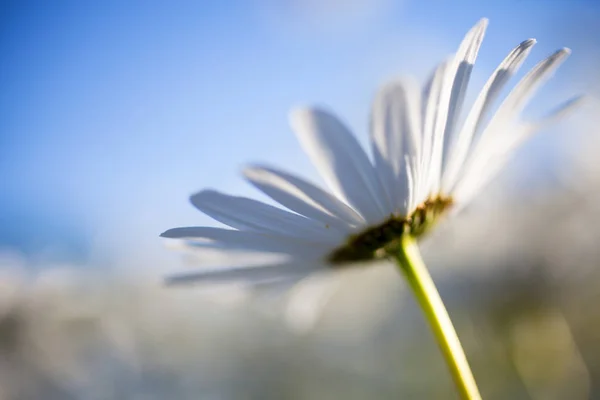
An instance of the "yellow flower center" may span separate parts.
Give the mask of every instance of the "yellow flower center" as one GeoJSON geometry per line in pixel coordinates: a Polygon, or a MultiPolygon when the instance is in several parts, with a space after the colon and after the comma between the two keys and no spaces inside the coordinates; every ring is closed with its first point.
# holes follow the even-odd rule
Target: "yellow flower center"
{"type": "Polygon", "coordinates": [[[426,233],[453,204],[452,198],[437,196],[426,201],[420,205],[407,217],[401,217],[393,215],[382,223],[376,226],[371,227],[360,233],[350,236],[344,245],[333,251],[327,259],[329,263],[336,265],[352,262],[363,261],[382,258],[395,251],[400,242],[401,235],[410,235],[417,237],[426,233]]]}

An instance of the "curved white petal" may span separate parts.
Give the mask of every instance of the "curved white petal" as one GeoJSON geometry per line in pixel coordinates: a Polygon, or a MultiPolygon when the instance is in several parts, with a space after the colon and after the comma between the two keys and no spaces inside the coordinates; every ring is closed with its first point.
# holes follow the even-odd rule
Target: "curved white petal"
{"type": "Polygon", "coordinates": [[[166,278],[166,284],[171,285],[181,285],[201,283],[225,283],[237,281],[242,281],[250,283],[261,283],[267,281],[272,281],[294,276],[300,277],[305,276],[317,270],[314,266],[303,265],[296,263],[286,263],[273,265],[244,267],[238,267],[200,270],[195,272],[184,273],[171,276],[166,278]]]}
{"type": "Polygon", "coordinates": [[[426,190],[426,195],[439,193],[441,185],[442,169],[444,161],[447,156],[448,144],[454,132],[454,126],[461,111],[471,72],[484,36],[488,23],[488,19],[481,19],[466,35],[453,58],[440,66],[436,72],[430,87],[426,113],[427,136],[431,138],[431,150],[428,163],[426,190]]]}
{"type": "Polygon", "coordinates": [[[481,174],[483,169],[490,159],[507,152],[524,134],[523,129],[516,129],[514,125],[520,125],[517,121],[518,115],[535,92],[553,73],[563,61],[571,54],[569,49],[564,48],[556,52],[536,65],[516,86],[506,98],[484,131],[465,162],[464,170],[459,174],[456,192],[464,189],[458,190],[458,185],[470,185],[469,181],[473,179],[473,175],[481,174]]]}
{"type": "MultiPolygon", "coordinates": [[[[557,51],[550,56],[539,63],[519,82],[502,103],[483,133],[477,146],[485,146],[487,140],[493,140],[493,136],[501,134],[501,128],[507,124],[514,123],[516,119],[531,98],[543,83],[549,79],[556,70],[566,59],[570,53],[570,49],[564,48],[557,51]]],[[[474,151],[478,151],[477,147],[474,151]]]]}
{"type": "Polygon", "coordinates": [[[353,206],[365,219],[369,223],[376,223],[389,216],[393,211],[384,203],[386,194],[382,188],[373,166],[357,140],[343,124],[334,115],[319,109],[301,108],[293,111],[291,115],[291,124],[304,150],[320,174],[335,194],[353,206]]]}
{"type": "Polygon", "coordinates": [[[455,57],[455,63],[453,67],[456,69],[452,85],[452,92],[449,107],[447,126],[451,132],[456,119],[460,113],[464,102],[464,98],[469,84],[470,76],[480,48],[482,44],[489,21],[484,17],[469,31],[460,45],[455,57]]]}
{"type": "Polygon", "coordinates": [[[408,184],[412,182],[411,170],[407,170],[407,158],[412,160],[418,157],[420,141],[420,93],[417,85],[411,80],[407,80],[390,83],[384,86],[378,93],[373,104],[370,134],[376,170],[396,212],[401,215],[407,215],[410,207],[410,195],[415,189],[408,184]]]}
{"type": "Polygon", "coordinates": [[[302,179],[280,170],[263,166],[252,166],[244,169],[243,173],[248,181],[271,198],[289,209],[309,218],[321,221],[343,232],[348,233],[355,227],[365,224],[365,220],[355,211],[331,194],[302,179]]]}
{"type": "Polygon", "coordinates": [[[441,165],[443,145],[443,137],[447,119],[448,107],[451,91],[451,85],[449,79],[451,79],[453,59],[449,59],[444,62],[440,63],[424,88],[423,95],[424,106],[423,113],[423,145],[421,149],[420,166],[421,175],[419,176],[417,202],[418,203],[425,201],[431,192],[432,188],[437,187],[439,183],[439,172],[441,169],[441,165]]]}
{"type": "Polygon", "coordinates": [[[523,42],[511,51],[489,78],[472,107],[459,134],[450,145],[448,156],[449,158],[444,170],[442,186],[442,191],[448,193],[454,185],[461,167],[462,167],[475,134],[478,130],[483,119],[492,104],[502,89],[508,81],[518,70],[530,52],[533,46],[536,42],[533,38],[523,42]]]}
{"type": "Polygon", "coordinates": [[[553,124],[566,117],[571,113],[584,104],[588,98],[586,95],[578,95],[561,104],[541,119],[536,121],[524,123],[524,130],[519,142],[526,139],[533,134],[553,124]]]}
{"type": "MultiPolygon", "coordinates": [[[[450,85],[452,85],[449,102],[447,120],[445,125],[443,163],[447,161],[449,149],[454,141],[455,129],[455,125],[461,113],[472,70],[484,37],[489,22],[486,18],[482,19],[469,31],[460,45],[452,65],[454,76],[450,85]]],[[[433,189],[437,191],[438,187],[433,189]]]]}
{"type": "Polygon", "coordinates": [[[198,240],[207,239],[211,242],[196,242],[190,245],[204,246],[231,249],[281,253],[299,256],[319,258],[326,253],[333,246],[315,241],[303,240],[280,235],[276,236],[258,233],[211,227],[182,227],[169,229],[160,236],[167,238],[198,240]]]}
{"type": "Polygon", "coordinates": [[[525,141],[535,133],[554,123],[563,118],[580,106],[585,99],[585,96],[576,96],[563,103],[546,116],[539,120],[534,122],[522,123],[512,129],[514,133],[505,137],[501,137],[492,144],[485,152],[488,156],[487,158],[481,157],[476,159],[474,164],[470,165],[466,175],[461,179],[453,196],[457,202],[462,203],[468,202],[482,188],[493,179],[512,157],[516,149],[525,141]]]}
{"type": "Polygon", "coordinates": [[[518,116],[529,100],[535,93],[540,86],[548,79],[549,79],[556,70],[566,59],[572,51],[568,48],[564,48],[559,50],[544,60],[539,63],[524,77],[507,97],[503,104],[499,107],[498,114],[508,113],[507,118],[518,116]]]}
{"type": "Polygon", "coordinates": [[[303,239],[322,240],[329,243],[337,243],[343,236],[338,232],[314,221],[306,218],[252,199],[227,195],[211,190],[205,190],[193,195],[190,199],[193,205],[201,211],[218,221],[237,229],[291,237],[295,237],[303,239]]]}
{"type": "MultiPolygon", "coordinates": [[[[297,258],[295,254],[287,254],[283,252],[262,251],[255,249],[245,249],[228,247],[211,240],[198,238],[192,238],[181,240],[169,240],[165,242],[165,246],[173,250],[177,250],[183,253],[183,261],[185,265],[196,267],[200,265],[204,268],[218,268],[242,266],[265,265],[277,264],[290,261],[297,258]]],[[[323,257],[317,257],[319,261],[323,257]]]]}

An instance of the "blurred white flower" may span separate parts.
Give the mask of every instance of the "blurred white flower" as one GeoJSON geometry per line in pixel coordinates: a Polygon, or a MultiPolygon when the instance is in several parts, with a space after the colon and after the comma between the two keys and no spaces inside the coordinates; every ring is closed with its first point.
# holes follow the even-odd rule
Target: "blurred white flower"
{"type": "Polygon", "coordinates": [[[291,123],[304,150],[330,189],[326,191],[288,172],[266,166],[251,166],[243,172],[248,181],[291,212],[249,198],[235,197],[207,189],[191,196],[191,203],[201,211],[233,229],[206,227],[189,227],[170,229],[161,235],[167,238],[187,239],[186,244],[199,250],[208,249],[226,252],[241,251],[279,255],[272,263],[249,267],[243,263],[216,270],[204,270],[171,278],[171,282],[212,281],[243,279],[262,281],[294,276],[305,276],[313,271],[347,263],[385,257],[403,234],[419,235],[426,231],[439,216],[464,205],[498,172],[519,145],[534,133],[572,108],[580,98],[571,99],[541,121],[524,123],[518,116],[537,89],[546,81],[571,52],[563,48],[536,65],[512,90],[486,124],[491,107],[508,80],[516,73],[535,43],[533,39],[526,40],[513,49],[490,77],[467,114],[462,125],[458,125],[471,72],[489,22],[483,18],[470,30],[454,55],[438,66],[422,90],[410,78],[384,85],[376,96],[372,110],[370,136],[373,162],[346,126],[327,110],[313,108],[299,108],[292,112],[291,123]]]}

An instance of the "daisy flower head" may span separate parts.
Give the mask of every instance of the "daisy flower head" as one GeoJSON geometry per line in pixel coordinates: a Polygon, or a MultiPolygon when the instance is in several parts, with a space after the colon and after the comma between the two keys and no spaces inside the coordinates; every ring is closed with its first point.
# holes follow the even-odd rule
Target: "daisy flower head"
{"type": "Polygon", "coordinates": [[[439,65],[423,87],[408,78],[386,84],[378,92],[372,105],[370,131],[371,159],[343,122],[327,110],[308,107],[292,110],[291,124],[303,149],[327,185],[327,190],[281,169],[258,165],[245,168],[244,176],[253,185],[287,210],[247,198],[231,196],[212,190],[204,190],[190,197],[192,204],[201,211],[230,228],[186,227],[167,230],[160,236],[185,240],[185,244],[199,250],[237,251],[278,254],[275,264],[251,267],[240,265],[172,277],[172,282],[232,279],[266,280],[285,275],[304,275],[317,269],[382,258],[395,251],[404,236],[419,237],[429,230],[440,217],[463,206],[503,167],[517,147],[531,135],[573,108],[580,98],[569,100],[540,121],[528,122],[519,119],[520,114],[538,88],[547,80],[571,52],[566,48],[560,49],[536,65],[516,85],[492,114],[491,109],[505,85],[518,70],[536,43],[534,39],[523,41],[508,54],[487,81],[469,109],[463,107],[470,76],[488,24],[487,19],[481,19],[467,34],[455,54],[439,65]]]}

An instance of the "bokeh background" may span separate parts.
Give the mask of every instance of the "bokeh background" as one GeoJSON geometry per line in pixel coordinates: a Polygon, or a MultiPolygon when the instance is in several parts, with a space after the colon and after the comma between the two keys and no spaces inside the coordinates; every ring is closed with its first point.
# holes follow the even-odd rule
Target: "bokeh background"
{"type": "Polygon", "coordinates": [[[533,119],[574,94],[589,93],[589,103],[575,115],[539,135],[522,148],[504,173],[455,219],[447,222],[423,243],[423,249],[460,333],[485,399],[600,399],[600,166],[597,162],[600,144],[600,3],[593,0],[418,1],[369,0],[79,1],[0,1],[0,6],[0,399],[281,399],[454,398],[452,384],[433,341],[403,283],[389,264],[314,277],[297,286],[164,289],[161,276],[189,268],[179,254],[167,248],[157,235],[173,226],[214,224],[186,202],[189,195],[205,186],[260,198],[237,174],[245,162],[264,161],[318,179],[287,124],[288,109],[299,104],[324,104],[346,120],[365,144],[369,104],[379,84],[408,73],[423,80],[439,61],[455,50],[466,31],[482,16],[491,22],[473,74],[469,101],[502,59],[518,42],[533,36],[539,41],[518,77],[552,51],[567,45],[574,54],[525,112],[533,119]]]}

